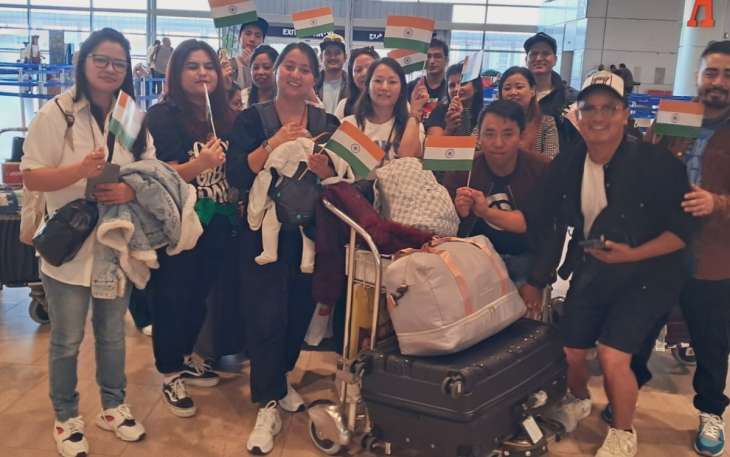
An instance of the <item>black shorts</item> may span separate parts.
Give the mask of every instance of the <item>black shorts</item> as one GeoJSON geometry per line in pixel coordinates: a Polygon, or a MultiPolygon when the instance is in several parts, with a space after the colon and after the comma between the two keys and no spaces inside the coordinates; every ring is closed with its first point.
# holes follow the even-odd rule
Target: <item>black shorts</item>
{"type": "Polygon", "coordinates": [[[653,278],[637,277],[618,281],[608,275],[588,275],[577,273],[572,279],[565,303],[564,314],[559,323],[566,347],[582,349],[593,348],[597,342],[629,354],[641,353],[642,344],[654,330],[658,322],[666,317],[667,313],[678,304],[679,295],[676,287],[653,278]]]}

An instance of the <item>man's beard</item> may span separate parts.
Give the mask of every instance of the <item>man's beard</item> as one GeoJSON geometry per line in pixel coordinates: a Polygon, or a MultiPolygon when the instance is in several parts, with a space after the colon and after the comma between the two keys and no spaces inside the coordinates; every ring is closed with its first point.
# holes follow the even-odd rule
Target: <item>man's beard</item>
{"type": "Polygon", "coordinates": [[[722,109],[727,108],[730,104],[730,100],[728,96],[728,91],[721,89],[715,88],[712,88],[701,91],[700,95],[700,99],[703,104],[708,107],[718,109],[722,109]],[[715,97],[718,95],[723,97],[719,99],[715,97]]]}

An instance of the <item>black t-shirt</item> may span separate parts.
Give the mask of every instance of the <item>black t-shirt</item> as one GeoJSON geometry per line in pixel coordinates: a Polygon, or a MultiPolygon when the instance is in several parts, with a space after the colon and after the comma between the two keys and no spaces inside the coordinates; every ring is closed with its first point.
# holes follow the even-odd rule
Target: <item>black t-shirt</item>
{"type": "MultiPolygon", "coordinates": [[[[435,98],[439,100],[439,103],[448,103],[448,99],[447,82],[445,77],[441,83],[438,87],[432,89],[426,81],[426,87],[428,91],[430,98],[435,98]]],[[[416,85],[421,78],[418,78],[408,83],[407,88],[407,97],[410,102],[412,93],[416,85]]]]}
{"type": "MultiPolygon", "coordinates": [[[[428,131],[429,128],[434,127],[446,128],[446,116],[448,109],[448,104],[439,104],[423,121],[425,130],[428,131]]],[[[464,107],[463,118],[468,121],[462,124],[455,134],[457,136],[466,136],[471,135],[476,124],[479,113],[474,113],[470,108],[464,107]]]]}
{"type": "MultiPolygon", "coordinates": [[[[528,239],[526,234],[519,234],[505,231],[487,222],[483,219],[479,218],[474,227],[470,236],[480,235],[485,235],[492,243],[495,249],[499,254],[520,255],[529,251],[528,239]]],[[[493,180],[489,189],[484,192],[490,208],[495,208],[500,210],[509,211],[518,209],[516,203],[510,184],[511,179],[511,175],[502,177],[494,176],[493,180]]]]}
{"type": "MultiPolygon", "coordinates": [[[[181,110],[170,102],[161,102],[151,107],[148,112],[146,118],[149,130],[153,138],[158,159],[165,162],[187,163],[196,154],[205,143],[205,139],[193,139],[181,121],[181,110]]],[[[206,170],[193,179],[192,184],[196,187],[198,199],[211,199],[218,203],[228,203],[229,187],[225,174],[225,163],[215,168],[206,170]]]]}

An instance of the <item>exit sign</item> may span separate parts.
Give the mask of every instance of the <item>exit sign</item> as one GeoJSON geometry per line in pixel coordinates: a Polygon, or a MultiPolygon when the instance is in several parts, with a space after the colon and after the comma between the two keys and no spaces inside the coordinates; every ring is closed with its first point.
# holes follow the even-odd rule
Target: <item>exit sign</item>
{"type": "Polygon", "coordinates": [[[713,0],[695,0],[694,5],[687,24],[688,27],[696,27],[711,28],[715,26],[713,6],[713,0]],[[701,10],[703,13],[703,17],[700,21],[699,17],[701,10]]]}

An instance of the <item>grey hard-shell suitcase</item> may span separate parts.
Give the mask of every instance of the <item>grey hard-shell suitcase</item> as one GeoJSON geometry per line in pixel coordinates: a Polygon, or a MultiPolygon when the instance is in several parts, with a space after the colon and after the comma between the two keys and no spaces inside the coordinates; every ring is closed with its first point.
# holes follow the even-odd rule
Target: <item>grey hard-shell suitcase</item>
{"type": "Polygon", "coordinates": [[[553,326],[535,320],[521,319],[499,333],[460,353],[435,357],[402,356],[395,345],[381,345],[374,351],[361,354],[365,369],[362,381],[362,393],[379,439],[391,443],[394,448],[419,450],[419,454],[443,457],[480,456],[500,447],[509,438],[524,432],[522,423],[529,416],[537,416],[564,396],[566,389],[566,363],[561,339],[553,326]]]}

